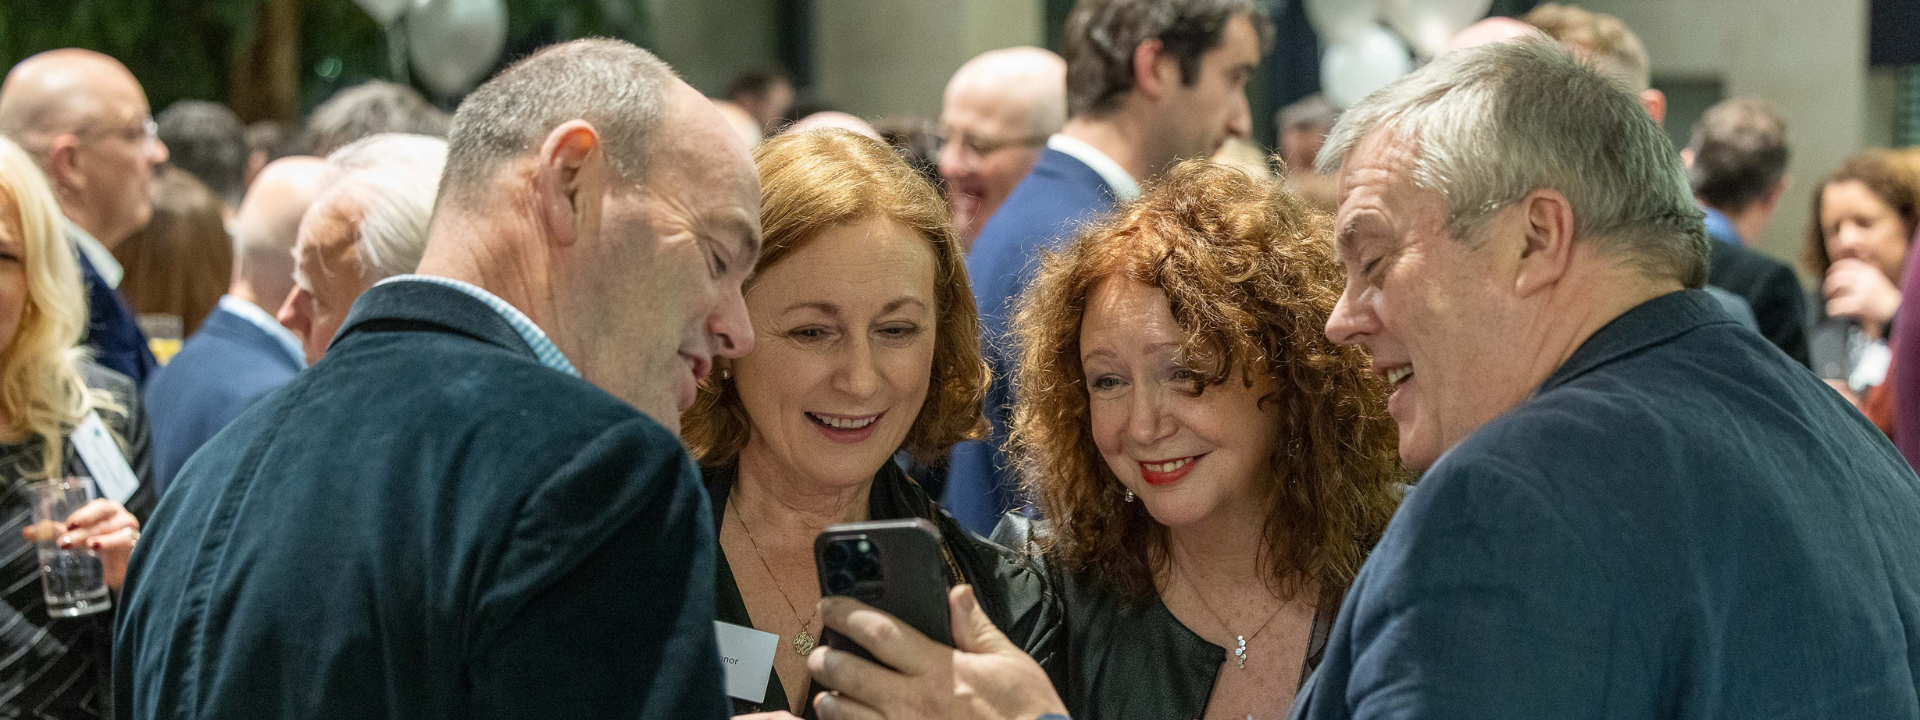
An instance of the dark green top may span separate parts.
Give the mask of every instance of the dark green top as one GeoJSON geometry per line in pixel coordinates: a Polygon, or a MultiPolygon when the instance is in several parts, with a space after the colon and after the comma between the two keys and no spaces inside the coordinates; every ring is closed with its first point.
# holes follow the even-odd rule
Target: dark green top
{"type": "MultiPolygon", "coordinates": [[[[923,518],[936,525],[950,560],[947,573],[949,586],[972,584],[982,609],[1015,645],[1051,669],[1062,655],[1061,606],[1036,565],[1020,553],[1003,548],[963,529],[891,460],[876,473],[869,497],[869,520],[923,518]]],[[[717,620],[752,628],[753,624],[724,552],[717,554],[717,620]]],[[[703,467],[716,538],[728,507],[728,499],[738,471],[734,465],[703,467]]],[[[776,673],[770,673],[764,702],[757,704],[732,698],[733,714],[790,710],[787,695],[776,673]]],[[[809,698],[826,689],[815,683],[807,694],[809,698]]],[[[801,716],[816,717],[810,702],[801,716]]],[[[778,651],[788,651],[783,642],[778,651]]]]}
{"type": "MultiPolygon", "coordinates": [[[[1068,573],[1043,563],[1043,570],[1064,603],[1064,655],[1049,670],[1072,718],[1105,719],[1177,720],[1204,716],[1227,651],[1192,632],[1169,611],[1158,596],[1140,600],[1124,597],[1107,582],[1089,573],[1068,573]]],[[[1046,524],[1009,512],[994,531],[993,541],[1041,558],[1036,535],[1046,532],[1046,524]]],[[[1302,670],[1302,684],[1320,662],[1340,596],[1331,592],[1316,613],[1302,670]]]]}

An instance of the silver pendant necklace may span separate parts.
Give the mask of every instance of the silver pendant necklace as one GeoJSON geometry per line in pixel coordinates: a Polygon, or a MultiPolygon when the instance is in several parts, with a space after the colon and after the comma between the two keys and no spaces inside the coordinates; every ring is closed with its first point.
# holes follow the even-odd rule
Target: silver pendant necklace
{"type": "Polygon", "coordinates": [[[1284,601],[1265,622],[1251,634],[1241,634],[1235,631],[1213,607],[1193,581],[1188,577],[1178,564],[1174,563],[1175,569],[1200,601],[1202,605],[1223,629],[1235,636],[1237,646],[1233,651],[1237,668],[1244,671],[1246,664],[1248,643],[1255,638],[1269,626],[1285,607],[1284,601]]]}

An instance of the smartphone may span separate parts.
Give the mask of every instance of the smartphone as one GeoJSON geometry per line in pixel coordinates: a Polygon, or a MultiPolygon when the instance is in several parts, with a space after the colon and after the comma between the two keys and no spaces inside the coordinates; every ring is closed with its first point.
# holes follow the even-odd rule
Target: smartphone
{"type": "MultiPolygon", "coordinates": [[[[928,520],[916,519],[875,521],[830,526],[815,539],[816,566],[822,594],[851,597],[904,621],[929,638],[951,647],[952,643],[944,555],[937,530],[928,520]]],[[[822,641],[831,647],[874,660],[862,647],[828,629],[822,641]]]]}

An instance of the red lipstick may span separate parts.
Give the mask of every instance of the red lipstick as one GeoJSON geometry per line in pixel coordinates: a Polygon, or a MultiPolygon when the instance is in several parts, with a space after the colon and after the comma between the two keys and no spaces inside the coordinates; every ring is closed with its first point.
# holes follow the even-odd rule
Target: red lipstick
{"type": "Polygon", "coordinates": [[[1150,485],[1159,486],[1171,484],[1180,480],[1190,473],[1201,456],[1188,456],[1190,457],[1139,463],[1143,480],[1150,485]],[[1167,465],[1172,465],[1172,469],[1167,469],[1167,465]]]}

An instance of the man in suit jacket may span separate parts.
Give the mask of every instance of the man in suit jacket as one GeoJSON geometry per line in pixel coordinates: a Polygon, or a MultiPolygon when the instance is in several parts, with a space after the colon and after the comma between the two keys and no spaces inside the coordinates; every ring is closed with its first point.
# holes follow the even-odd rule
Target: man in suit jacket
{"type": "MultiPolygon", "coordinates": [[[[1452,51],[1347,110],[1320,156],[1322,169],[1337,170],[1342,198],[1334,229],[1348,284],[1325,329],[1332,340],[1365,347],[1387,384],[1403,462],[1423,471],[1347,592],[1316,670],[1291,705],[1294,719],[1555,718],[1559,719],[1920,718],[1920,486],[1886,438],[1818,379],[1734,320],[1704,291],[1708,242],[1681,166],[1661,128],[1613,83],[1548,39],[1523,39],[1452,51]]],[[[965,688],[975,720],[1036,717],[1062,710],[1040,667],[1009,646],[962,591],[953,595],[957,646],[968,658],[839,598],[828,604],[823,620],[904,674],[817,651],[810,666],[824,686],[841,690],[825,720],[926,705],[965,688]]]]}
{"type": "Polygon", "coordinates": [[[114,681],[118,710],[129,718],[723,718],[727,710],[714,628],[715,539],[696,469],[671,430],[716,356],[738,357],[753,343],[739,287],[759,250],[758,185],[752,162],[711,104],[652,55],[618,40],[583,40],[546,48],[502,72],[463,100],[454,120],[447,166],[420,273],[389,279],[362,295],[324,359],[248,411],[186,463],[135,552],[115,634],[114,681]]]}
{"type": "Polygon", "coordinates": [[[1746,299],[1756,318],[1761,334],[1802,365],[1810,365],[1805,295],[1793,270],[1785,263],[1744,246],[1747,238],[1759,238],[1771,221],[1787,183],[1785,173],[1790,156],[1785,119],[1763,101],[1752,99],[1729,99],[1710,108],[1695,127],[1688,147],[1682,153],[1691,186],[1706,216],[1705,227],[1712,241],[1709,285],[1725,289],[1746,299]]]}
{"type": "Polygon", "coordinates": [[[1211,155],[1230,135],[1246,136],[1250,129],[1250,112],[1244,89],[1271,31],[1258,4],[1245,0],[1196,5],[1172,0],[1081,0],[1068,20],[1065,47],[1069,120],[1061,132],[1051,137],[1033,168],[981,230],[966,260],[981,318],[982,346],[995,375],[985,402],[991,428],[987,440],[960,443],[953,452],[942,503],[964,526],[985,536],[1004,512],[1019,506],[1016,475],[1008,465],[1004,448],[1010,423],[1012,352],[1006,345],[1007,326],[1042,252],[1062,245],[1081,224],[1138,195],[1140,183],[1181,159],[1211,155]],[[1205,37],[1189,37],[1192,28],[1205,28],[1205,37]]]}
{"type": "Polygon", "coordinates": [[[289,294],[293,284],[291,251],[302,217],[320,187],[325,166],[318,158],[297,156],[280,159],[263,168],[241,205],[234,224],[234,268],[229,290],[199,329],[145,388],[145,397],[154,428],[154,481],[156,493],[162,492],[187,458],[259,398],[289,381],[306,365],[298,338],[274,320],[271,309],[289,294]]]}
{"type": "Polygon", "coordinates": [[[963,64],[950,79],[944,91],[940,122],[946,137],[938,158],[938,170],[945,183],[946,200],[964,247],[970,248],[985,224],[1037,162],[1048,138],[1061,129],[1066,120],[1065,63],[1057,54],[1034,46],[989,50],[963,64]]]}
{"type": "Polygon", "coordinates": [[[1327,328],[1333,340],[1364,346],[1395,391],[1390,401],[1408,466],[1425,470],[1354,583],[1330,636],[1324,660],[1294,709],[1301,718],[1555,717],[1570,718],[1919,717],[1920,555],[1892,549],[1920,547],[1920,483],[1883,436],[1823,384],[1694,290],[1706,281],[1707,242],[1680,166],[1659,129],[1627,96],[1565,51],[1539,40],[1490,44],[1445,56],[1351,109],[1331,135],[1321,161],[1340,172],[1343,202],[1335,224],[1350,283],[1327,328]],[[1443,177],[1448,195],[1424,184],[1443,177]]]}
{"type": "Polygon", "coordinates": [[[68,222],[67,235],[80,254],[79,264],[89,301],[89,325],[85,341],[98,364],[121,373],[143,386],[158,366],[132,313],[116,292],[123,270],[110,251],[148,223],[152,212],[149,194],[153,166],[167,161],[167,150],[158,138],[143,89],[130,72],[115,59],[89,50],[61,49],[37,54],[13,66],[0,89],[0,131],[33,155],[53,187],[68,222]]]}

